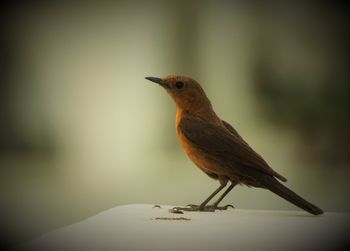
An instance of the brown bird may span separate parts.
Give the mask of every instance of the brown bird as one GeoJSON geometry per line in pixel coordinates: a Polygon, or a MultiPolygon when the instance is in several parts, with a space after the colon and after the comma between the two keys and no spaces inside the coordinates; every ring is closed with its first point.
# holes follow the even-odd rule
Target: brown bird
{"type": "Polygon", "coordinates": [[[181,213],[181,210],[194,211],[214,211],[217,209],[226,209],[231,205],[220,207],[219,204],[226,195],[238,184],[267,189],[280,196],[288,201],[312,214],[316,215],[324,213],[321,209],[302,198],[282,184],[278,180],[285,182],[287,179],[272,169],[263,158],[250,147],[230,124],[219,118],[214,111],[210,101],[200,85],[194,80],[190,78],[182,76],[169,76],[165,78],[146,77],[146,79],[156,83],[163,87],[174,100],[176,104],[176,131],[186,153],[191,160],[203,171],[210,177],[219,181],[220,185],[210,196],[199,205],[189,205],[186,207],[175,207],[172,211],[181,213]],[[213,204],[207,205],[211,199],[223,189],[227,184],[229,180],[231,184],[227,189],[213,204]]]}

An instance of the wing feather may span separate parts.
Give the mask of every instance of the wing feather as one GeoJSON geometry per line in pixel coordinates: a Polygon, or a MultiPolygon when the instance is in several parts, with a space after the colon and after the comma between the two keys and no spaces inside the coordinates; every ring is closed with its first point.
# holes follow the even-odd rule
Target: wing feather
{"type": "Polygon", "coordinates": [[[253,169],[275,177],[282,181],[286,181],[286,179],[271,168],[262,157],[253,150],[241,137],[233,127],[223,120],[225,128],[204,121],[195,117],[187,115],[183,117],[179,124],[179,127],[184,136],[194,145],[204,152],[212,159],[223,165],[227,166],[243,177],[247,176],[251,176],[253,169]]]}

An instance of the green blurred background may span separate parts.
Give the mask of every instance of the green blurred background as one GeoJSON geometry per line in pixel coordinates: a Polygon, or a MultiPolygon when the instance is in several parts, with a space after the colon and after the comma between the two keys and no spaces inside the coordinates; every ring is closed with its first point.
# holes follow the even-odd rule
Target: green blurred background
{"type": "MultiPolygon", "coordinates": [[[[350,212],[349,125],[349,86],[350,46],[348,6],[320,1],[317,5],[311,2],[261,1],[162,1],[90,2],[71,5],[64,1],[56,4],[36,4],[20,3],[3,6],[1,11],[0,166],[1,231],[5,244],[20,243],[55,228],[76,222],[117,205],[137,203],[180,205],[200,202],[219,185],[210,179],[192,164],[183,153],[175,132],[175,105],[161,88],[144,79],[145,75],[163,77],[170,74],[189,75],[203,85],[218,115],[233,125],[253,148],[263,156],[275,170],[288,178],[288,186],[326,211],[350,212]]],[[[264,190],[238,187],[223,201],[245,209],[296,210],[294,206],[264,190]]]]}

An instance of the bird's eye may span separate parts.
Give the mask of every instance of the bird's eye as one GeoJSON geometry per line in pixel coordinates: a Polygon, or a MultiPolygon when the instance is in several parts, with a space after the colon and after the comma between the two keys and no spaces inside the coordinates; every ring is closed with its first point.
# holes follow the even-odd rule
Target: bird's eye
{"type": "Polygon", "coordinates": [[[177,82],[175,83],[175,87],[178,89],[183,89],[184,87],[184,83],[179,81],[180,82],[177,82]]]}

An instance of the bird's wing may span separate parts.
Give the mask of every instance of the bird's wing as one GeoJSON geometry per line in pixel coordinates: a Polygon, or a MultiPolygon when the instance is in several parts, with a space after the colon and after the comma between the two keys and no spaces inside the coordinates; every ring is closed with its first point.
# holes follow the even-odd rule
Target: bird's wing
{"type": "Polygon", "coordinates": [[[273,170],[263,159],[260,155],[255,152],[239,135],[228,123],[224,122],[226,128],[211,124],[195,117],[187,115],[183,117],[179,124],[179,127],[184,136],[194,145],[207,154],[212,159],[220,163],[233,169],[243,177],[250,172],[249,169],[253,169],[275,177],[283,181],[286,181],[286,179],[273,170]]]}
{"type": "Polygon", "coordinates": [[[247,145],[248,145],[244,140],[238,133],[234,128],[233,126],[232,126],[227,122],[223,120],[222,121],[223,123],[226,128],[227,129],[234,135],[239,138],[242,142],[243,143],[247,145]]]}

